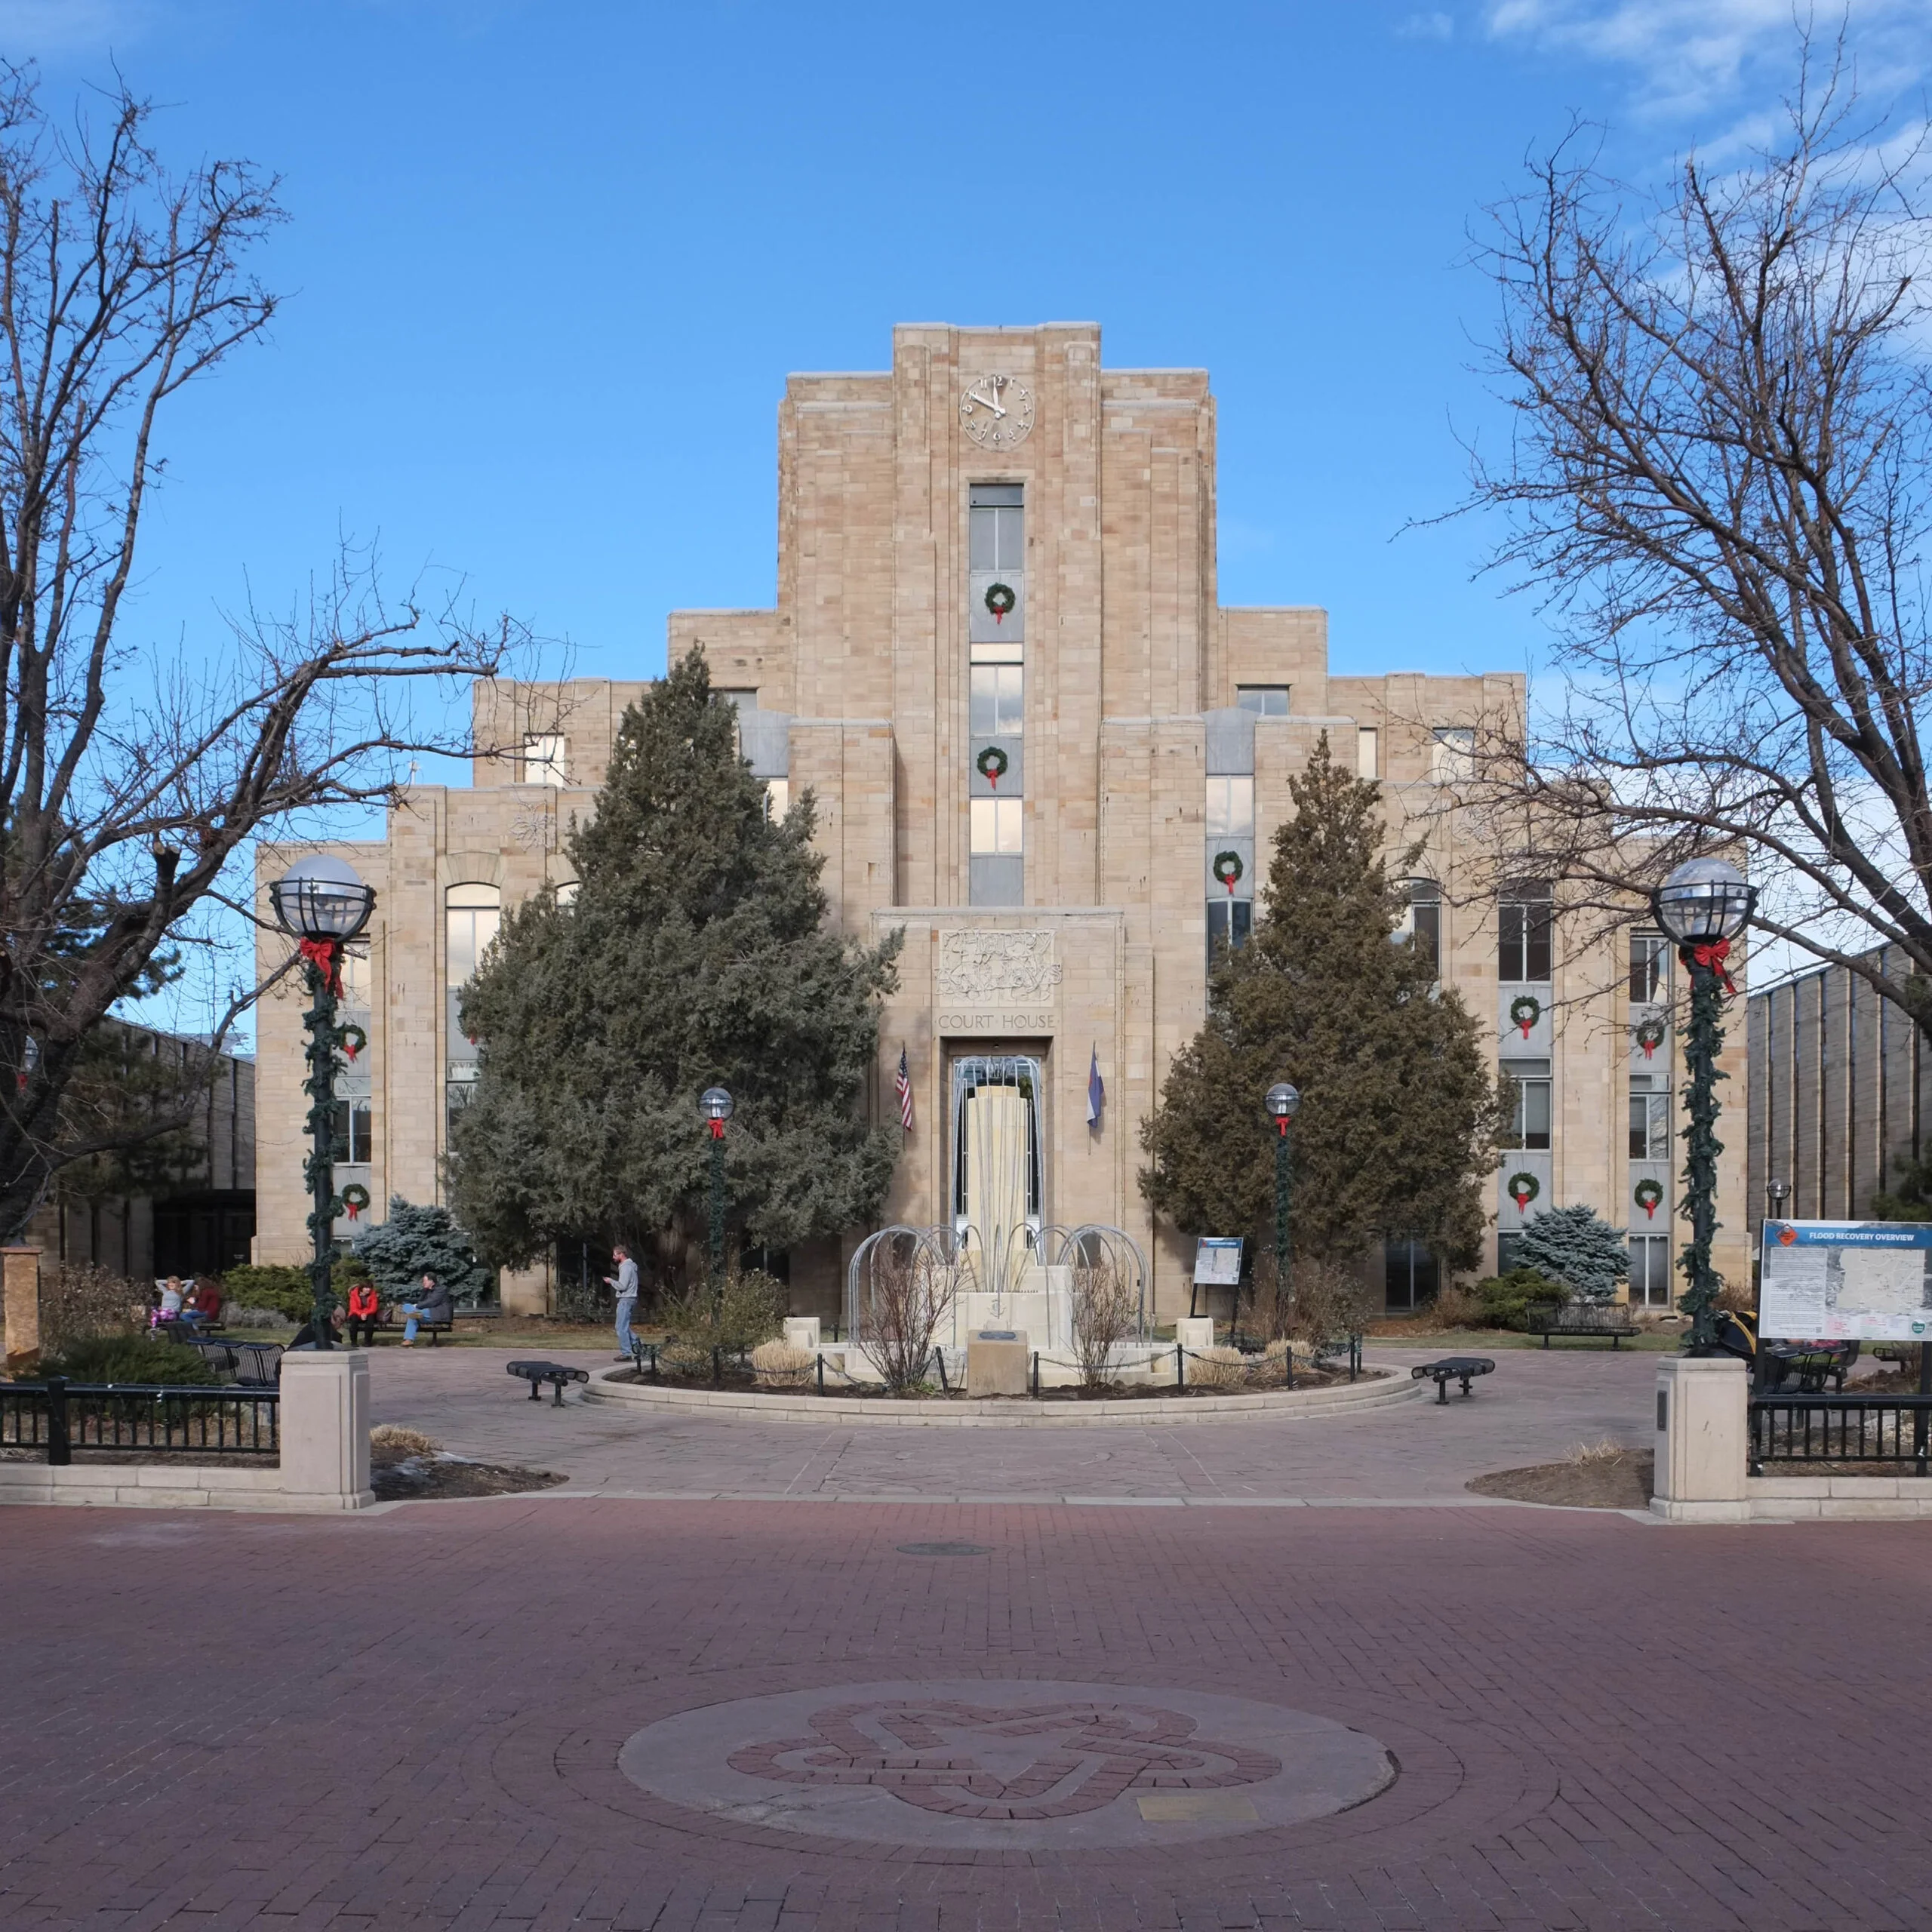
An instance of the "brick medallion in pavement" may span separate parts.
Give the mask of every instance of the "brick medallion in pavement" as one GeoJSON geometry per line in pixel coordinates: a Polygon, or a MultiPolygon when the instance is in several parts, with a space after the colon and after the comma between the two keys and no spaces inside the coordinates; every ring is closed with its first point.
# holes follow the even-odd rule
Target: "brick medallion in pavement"
{"type": "Polygon", "coordinates": [[[618,1762],[626,1777],[657,1797],[742,1823],[832,1838],[964,1849],[1041,1850],[1168,1845],[1304,1822],[1358,1805],[1385,1791],[1397,1775],[1392,1756],[1378,1740],[1329,1719],[1247,1698],[1162,1687],[977,1679],[842,1685],[746,1698],[685,1711],[639,1730],[624,1743],[618,1762]]]}

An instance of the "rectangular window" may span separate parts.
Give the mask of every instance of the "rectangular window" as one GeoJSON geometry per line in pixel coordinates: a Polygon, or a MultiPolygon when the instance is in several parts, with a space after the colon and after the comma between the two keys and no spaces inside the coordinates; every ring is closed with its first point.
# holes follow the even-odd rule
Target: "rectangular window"
{"type": "Polygon", "coordinates": [[[1667,1309],[1673,1300],[1669,1253],[1671,1238],[1666,1235],[1633,1235],[1629,1241],[1631,1270],[1628,1299],[1633,1307],[1667,1309]]]}
{"type": "Polygon", "coordinates": [[[975,857],[1017,856],[1023,853],[1023,803],[1018,799],[975,798],[971,800],[971,854],[975,857]]]}
{"type": "Polygon", "coordinates": [[[1468,779],[1472,774],[1475,734],[1472,728],[1438,727],[1432,732],[1430,777],[1432,782],[1440,783],[1457,783],[1468,779]]]}
{"type": "Polygon", "coordinates": [[[1289,713],[1290,687],[1285,685],[1244,685],[1237,687],[1237,706],[1241,711],[1265,716],[1287,716],[1289,713]]]}
{"type": "Polygon", "coordinates": [[[974,663],[971,671],[969,734],[976,738],[1017,735],[1022,732],[1023,704],[1023,671],[1020,666],[974,663]]]}
{"type": "Polygon", "coordinates": [[[338,1100],[335,1104],[336,1162],[354,1164],[368,1164],[372,1159],[372,1102],[368,1097],[338,1100]]]}
{"type": "Polygon", "coordinates": [[[371,1004],[371,958],[368,951],[348,949],[340,955],[341,1001],[343,1007],[366,1011],[371,1004]]]}
{"type": "Polygon", "coordinates": [[[1497,1238],[1497,1274],[1504,1275],[1512,1272],[1515,1266],[1515,1251],[1521,1237],[1516,1232],[1499,1232],[1497,1238]]]}
{"type": "Polygon", "coordinates": [[[1211,776],[1206,779],[1206,832],[1208,838],[1253,838],[1254,825],[1254,780],[1252,775],[1211,776]]]}
{"type": "Polygon", "coordinates": [[[1246,943],[1252,931],[1253,905],[1251,901],[1225,898],[1206,901],[1208,961],[1211,970],[1222,948],[1238,949],[1246,943]]]}
{"type": "Polygon", "coordinates": [[[1384,1244],[1385,1269],[1385,1309],[1392,1315],[1411,1312],[1434,1300],[1439,1288],[1439,1266],[1436,1258],[1424,1244],[1407,1241],[1389,1241],[1384,1244]]]}
{"type": "MultiPolygon", "coordinates": [[[[773,823],[782,823],[788,814],[789,795],[789,779],[777,778],[765,781],[765,811],[768,820],[773,823]]],[[[558,900],[563,903],[561,891],[558,900]]]]}
{"type": "Polygon", "coordinates": [[[1629,1155],[1635,1161],[1663,1161],[1670,1158],[1671,1097],[1667,1092],[1632,1091],[1629,1102],[1629,1155]]]}
{"type": "Polygon", "coordinates": [[[527,784],[544,785],[561,788],[567,783],[565,739],[559,734],[534,735],[525,739],[521,759],[521,782],[527,784]]]}
{"type": "Polygon", "coordinates": [[[757,709],[758,691],[756,688],[727,688],[713,686],[709,694],[709,703],[716,705],[729,705],[738,709],[749,710],[757,709]]]}
{"type": "Polygon", "coordinates": [[[1663,934],[1648,932],[1632,932],[1629,941],[1629,999],[1634,1004],[1667,1001],[1669,997],[1669,942],[1663,934]]]}
{"type": "Polygon", "coordinates": [[[1374,780],[1379,778],[1379,731],[1377,728],[1364,727],[1357,730],[1356,762],[1357,777],[1364,780],[1374,780]]]}
{"type": "Polygon", "coordinates": [[[1440,978],[1441,912],[1441,889],[1435,881],[1428,879],[1412,879],[1407,883],[1409,906],[1406,920],[1392,937],[1406,939],[1429,964],[1433,977],[1440,978]]]}
{"type": "Polygon", "coordinates": [[[1550,1149],[1552,1104],[1552,1062],[1546,1059],[1504,1059],[1500,1063],[1500,1070],[1514,1084],[1513,1111],[1507,1145],[1517,1149],[1550,1149]]]}
{"type": "Polygon", "coordinates": [[[1022,571],[1025,568],[1023,488],[1019,485],[975,485],[970,487],[969,527],[969,566],[974,571],[1022,571]]]}
{"type": "Polygon", "coordinates": [[[1505,983],[1548,982],[1552,978],[1552,891],[1548,881],[1520,881],[1505,888],[1499,902],[1499,979],[1505,983]]]}

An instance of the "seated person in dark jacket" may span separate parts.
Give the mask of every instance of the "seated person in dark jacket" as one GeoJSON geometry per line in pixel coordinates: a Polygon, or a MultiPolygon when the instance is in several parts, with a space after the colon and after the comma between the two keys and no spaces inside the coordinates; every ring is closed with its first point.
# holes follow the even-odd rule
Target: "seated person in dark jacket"
{"type": "MultiPolygon", "coordinates": [[[[288,1346],[291,1349],[313,1348],[317,1337],[312,1315],[297,1331],[288,1346]]],[[[329,1340],[331,1346],[342,1346],[343,1339],[338,1318],[341,1312],[339,1308],[331,1311],[329,1322],[329,1340]]]]}
{"type": "Polygon", "coordinates": [[[423,1291],[416,1300],[402,1304],[405,1323],[402,1346],[412,1346],[420,1321],[443,1326],[453,1320],[453,1302],[448,1290],[427,1271],[422,1276],[423,1291]]]}

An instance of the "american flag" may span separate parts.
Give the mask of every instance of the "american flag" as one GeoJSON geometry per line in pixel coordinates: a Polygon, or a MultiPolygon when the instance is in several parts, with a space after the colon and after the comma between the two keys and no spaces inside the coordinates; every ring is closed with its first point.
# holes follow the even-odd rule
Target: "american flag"
{"type": "Polygon", "coordinates": [[[914,1104],[906,1050],[903,1047],[895,1080],[896,1090],[899,1099],[902,1127],[907,1133],[912,1130],[914,1124],[914,1104]]]}

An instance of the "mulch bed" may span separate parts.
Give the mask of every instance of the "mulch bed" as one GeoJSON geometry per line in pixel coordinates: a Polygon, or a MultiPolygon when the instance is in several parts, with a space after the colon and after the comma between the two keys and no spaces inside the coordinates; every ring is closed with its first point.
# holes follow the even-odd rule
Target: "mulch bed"
{"type": "Polygon", "coordinates": [[[568,1478],[555,1472],[475,1462],[443,1454],[414,1457],[372,1466],[371,1487],[379,1500],[445,1500],[510,1494],[548,1488],[564,1483],[568,1478]]]}
{"type": "Polygon", "coordinates": [[[1579,1507],[1623,1509],[1647,1508],[1653,1491],[1654,1455],[1651,1451],[1632,1451],[1617,1458],[1562,1462],[1493,1472],[1471,1479],[1465,1487],[1472,1493],[1525,1502],[1579,1507]]]}

